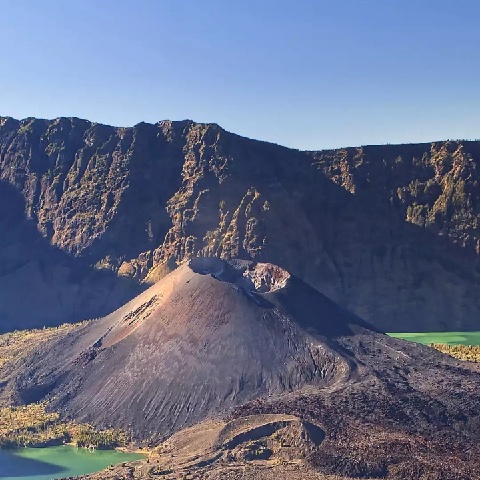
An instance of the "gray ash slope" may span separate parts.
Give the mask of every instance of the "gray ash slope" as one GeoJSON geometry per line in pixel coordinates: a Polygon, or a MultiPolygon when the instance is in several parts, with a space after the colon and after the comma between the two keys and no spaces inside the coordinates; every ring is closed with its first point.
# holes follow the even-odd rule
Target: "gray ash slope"
{"type": "Polygon", "coordinates": [[[14,377],[5,389],[17,396],[18,402],[29,402],[49,398],[53,408],[73,418],[103,426],[111,424],[125,428],[131,425],[136,435],[144,438],[150,434],[165,435],[215,413],[220,413],[259,397],[299,390],[310,385],[326,387],[347,381],[359,373],[355,360],[339,350],[335,338],[361,332],[374,335],[366,323],[354,315],[342,309],[318,292],[280,268],[272,265],[209,259],[192,259],[115,312],[98,321],[88,323],[61,338],[39,347],[37,351],[22,362],[22,373],[14,377]]]}
{"type": "MultiPolygon", "coordinates": [[[[364,391],[379,387],[377,400],[390,409],[397,391],[417,395],[425,404],[429,398],[444,399],[460,413],[460,403],[451,403],[458,391],[471,402],[469,418],[476,409],[480,412],[480,401],[469,396],[480,388],[479,371],[428,348],[387,337],[284,270],[274,265],[244,261],[225,261],[213,258],[196,258],[183,265],[121,308],[100,320],[88,323],[36,349],[34,353],[18,360],[17,367],[5,374],[0,389],[0,401],[13,398],[18,404],[47,399],[51,407],[68,417],[102,426],[112,425],[132,429],[137,438],[162,437],[205,418],[226,412],[259,398],[280,399],[289,394],[312,393],[341,398],[349,392],[364,391]]],[[[357,397],[348,393],[349,401],[357,397]]]]}
{"type": "MultiPolygon", "coordinates": [[[[0,404],[25,403],[43,400],[65,417],[90,422],[100,427],[111,426],[127,429],[139,440],[159,440],[203,420],[220,416],[234,421],[265,414],[290,415],[319,427],[326,435],[320,445],[307,445],[300,453],[305,468],[317,475],[332,474],[350,478],[373,478],[447,480],[470,480],[480,478],[480,365],[458,361],[427,347],[387,337],[281,268],[271,264],[198,257],[181,266],[120,309],[97,321],[88,322],[39,346],[0,369],[0,404]]],[[[291,478],[279,466],[272,478],[291,478]]]]}

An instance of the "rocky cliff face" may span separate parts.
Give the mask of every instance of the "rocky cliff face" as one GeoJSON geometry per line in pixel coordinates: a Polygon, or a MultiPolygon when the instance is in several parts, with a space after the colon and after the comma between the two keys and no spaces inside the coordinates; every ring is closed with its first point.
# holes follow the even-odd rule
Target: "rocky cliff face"
{"type": "Polygon", "coordinates": [[[377,326],[386,330],[477,329],[480,310],[479,170],[480,142],[447,142],[431,144],[368,147],[318,152],[301,152],[236,136],[215,125],[164,121],[154,125],[140,124],[132,128],[115,128],[73,118],[50,120],[1,118],[0,123],[0,192],[15,200],[1,202],[0,223],[0,328],[40,325],[98,316],[137,293],[138,284],[148,285],[191,256],[202,255],[250,259],[278,264],[377,326]],[[24,289],[28,278],[29,301],[12,300],[11,293],[24,289]],[[11,201],[17,205],[15,214],[9,207],[11,201]]]}

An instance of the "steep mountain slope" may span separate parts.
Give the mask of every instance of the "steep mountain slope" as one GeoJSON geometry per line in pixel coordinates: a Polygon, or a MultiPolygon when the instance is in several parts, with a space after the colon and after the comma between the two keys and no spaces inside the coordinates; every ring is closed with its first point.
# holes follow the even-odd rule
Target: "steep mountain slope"
{"type": "Polygon", "coordinates": [[[360,196],[367,195],[375,202],[389,201],[407,221],[448,239],[454,244],[471,252],[480,253],[480,213],[479,209],[480,197],[479,181],[480,169],[476,162],[480,155],[480,142],[462,141],[447,141],[430,144],[373,146],[342,149],[334,151],[312,152],[315,160],[326,175],[349,192],[360,196]]]}
{"type": "MultiPolygon", "coordinates": [[[[0,122],[0,180],[23,196],[25,216],[47,242],[73,259],[73,270],[92,267],[126,279],[126,284],[152,283],[191,255],[214,255],[226,258],[242,258],[275,263],[287,269],[344,306],[385,330],[477,329],[480,307],[478,167],[480,148],[478,142],[447,142],[431,144],[369,147],[320,152],[301,152],[232,135],[216,125],[164,121],[154,125],[140,124],[132,128],[115,128],[70,118],[47,120],[2,118],[0,122]]],[[[64,308],[50,311],[48,320],[33,303],[29,312],[0,304],[0,321],[5,329],[30,324],[80,319],[87,313],[74,307],[74,298],[63,301],[64,308]]],[[[46,280],[49,289],[55,293],[58,287],[46,280]]],[[[21,281],[9,279],[9,284],[21,286],[21,281]]]]}
{"type": "Polygon", "coordinates": [[[77,318],[92,318],[107,314],[140,291],[140,287],[109,272],[94,271],[85,264],[77,262],[67,254],[51,246],[48,241],[40,235],[33,221],[26,219],[24,215],[24,201],[16,190],[4,182],[0,182],[0,271],[0,332],[13,327],[29,328],[46,325],[54,326],[77,318]]]}
{"type": "Polygon", "coordinates": [[[0,366],[0,404],[5,405],[44,401],[62,416],[103,427],[112,426],[127,430],[137,441],[154,443],[164,439],[157,465],[152,461],[126,475],[121,468],[118,477],[108,471],[103,478],[149,478],[151,474],[173,479],[193,474],[203,478],[236,478],[252,459],[251,477],[257,478],[256,469],[267,478],[322,478],[320,474],[354,478],[465,480],[478,478],[480,446],[480,370],[478,364],[463,363],[425,346],[391,338],[375,330],[281,268],[271,264],[213,258],[196,258],[182,265],[120,309],[99,320],[64,329],[0,366]]]}
{"type": "Polygon", "coordinates": [[[45,396],[52,399],[51,407],[81,420],[106,425],[112,423],[125,429],[130,428],[142,439],[151,434],[164,436],[214,413],[225,411],[258,397],[300,389],[306,385],[324,386],[347,380],[356,371],[356,365],[336,351],[328,339],[369,329],[367,325],[357,317],[341,309],[315,290],[278,267],[268,264],[256,264],[240,261],[229,263],[212,258],[194,259],[180,267],[143,293],[110,315],[58,336],[21,360],[7,377],[5,392],[17,392],[19,402],[38,401],[45,396]]]}

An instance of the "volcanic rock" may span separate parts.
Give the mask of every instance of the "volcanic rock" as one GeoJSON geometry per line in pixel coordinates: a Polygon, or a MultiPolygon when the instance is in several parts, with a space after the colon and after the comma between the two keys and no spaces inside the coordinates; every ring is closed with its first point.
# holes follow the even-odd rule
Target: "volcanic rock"
{"type": "Polygon", "coordinates": [[[52,407],[77,420],[104,426],[111,424],[130,429],[142,439],[151,434],[164,436],[215,413],[221,413],[261,396],[273,396],[299,390],[308,385],[325,386],[348,380],[357,367],[354,361],[333,346],[332,339],[359,331],[371,332],[368,325],[356,316],[342,309],[315,290],[277,266],[246,261],[225,261],[214,258],[197,258],[183,265],[121,308],[104,318],[76,329],[40,348],[26,359],[21,374],[12,378],[21,402],[30,402],[50,398],[52,407]]]}
{"type": "MultiPolygon", "coordinates": [[[[233,135],[214,124],[163,121],[153,125],[142,123],[132,128],[117,128],[73,118],[15,120],[0,117],[0,184],[11,188],[22,204],[13,223],[0,223],[0,330],[48,325],[102,316],[138,294],[138,285],[148,286],[190,257],[205,256],[246,259],[279,265],[345,307],[385,331],[477,330],[480,307],[480,243],[479,142],[451,141],[428,144],[375,146],[314,152],[302,152],[233,135]],[[98,282],[83,281],[92,271],[105,273],[98,282]],[[21,302],[15,293],[27,290],[29,298],[21,302]],[[29,233],[21,226],[27,221],[29,233]],[[16,261],[9,260],[14,249],[16,261]]],[[[1,202],[0,217],[8,213],[8,201],[1,202]]]]}
{"type": "MultiPolygon", "coordinates": [[[[381,333],[355,315],[342,308],[282,268],[272,264],[213,258],[192,258],[118,310],[103,318],[58,332],[0,367],[0,403],[5,405],[44,401],[64,418],[127,430],[137,442],[155,444],[164,440],[156,467],[147,462],[138,469],[129,466],[129,478],[147,478],[152,474],[175,478],[194,472],[202,478],[241,478],[238,466],[247,464],[253,478],[316,478],[331,474],[343,478],[372,478],[448,480],[478,479],[480,434],[480,366],[455,360],[429,347],[391,338],[381,333]]],[[[123,466],[117,473],[96,474],[95,478],[123,478],[123,466]]]]}

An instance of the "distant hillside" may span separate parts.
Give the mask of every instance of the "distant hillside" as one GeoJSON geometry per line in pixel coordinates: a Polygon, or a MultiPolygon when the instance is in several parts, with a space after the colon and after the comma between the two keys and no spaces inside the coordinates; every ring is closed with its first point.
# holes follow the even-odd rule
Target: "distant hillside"
{"type": "Polygon", "coordinates": [[[362,147],[320,152],[302,152],[233,135],[215,125],[165,121],[153,125],[142,123],[132,128],[116,128],[73,118],[50,120],[0,118],[0,274],[0,329],[58,323],[103,315],[138,293],[139,288],[158,279],[191,255],[209,255],[265,261],[278,264],[380,328],[392,331],[478,329],[480,308],[479,229],[480,210],[477,163],[480,159],[480,142],[442,142],[431,144],[362,147]]]}

